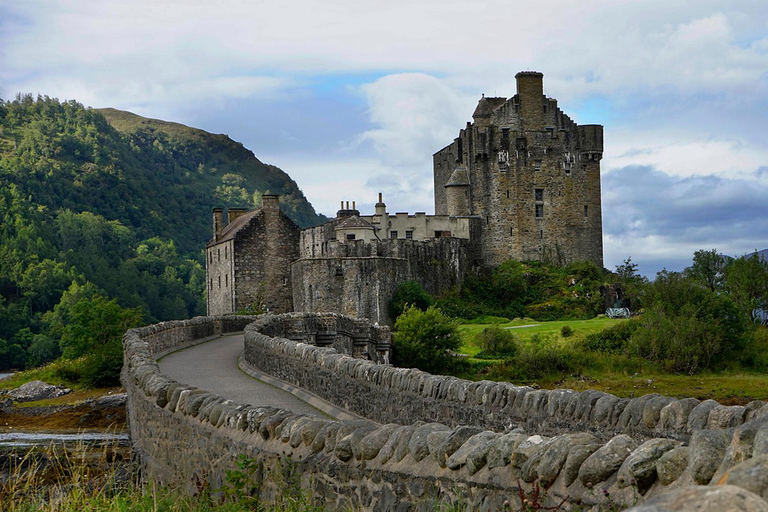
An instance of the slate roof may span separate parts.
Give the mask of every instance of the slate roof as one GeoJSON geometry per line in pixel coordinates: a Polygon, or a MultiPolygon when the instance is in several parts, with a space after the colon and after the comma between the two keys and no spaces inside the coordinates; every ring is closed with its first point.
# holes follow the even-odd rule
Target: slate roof
{"type": "Polygon", "coordinates": [[[355,215],[353,215],[339,222],[335,227],[335,229],[356,228],[370,229],[374,229],[373,225],[367,221],[355,215]]]}
{"type": "Polygon", "coordinates": [[[507,99],[503,97],[487,97],[483,96],[479,101],[475,111],[474,112],[472,117],[487,117],[491,115],[494,110],[507,101],[507,99]]]}
{"type": "Polygon", "coordinates": [[[242,229],[256,216],[261,212],[261,208],[241,215],[226,225],[223,229],[219,240],[212,240],[208,243],[208,247],[234,239],[237,233],[242,229]]]}
{"type": "Polygon", "coordinates": [[[445,186],[465,186],[469,184],[467,169],[463,167],[461,167],[454,170],[445,186]]]}

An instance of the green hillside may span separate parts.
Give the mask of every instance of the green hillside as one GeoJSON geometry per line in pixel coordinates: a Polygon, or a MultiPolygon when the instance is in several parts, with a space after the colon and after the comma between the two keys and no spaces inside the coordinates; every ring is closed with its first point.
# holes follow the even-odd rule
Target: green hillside
{"type": "Polygon", "coordinates": [[[74,101],[62,102],[46,97],[20,95],[13,101],[0,101],[0,369],[38,364],[58,357],[62,349],[84,343],[82,333],[97,328],[92,322],[129,324],[189,317],[204,313],[204,276],[202,249],[211,236],[211,207],[257,207],[264,192],[281,193],[281,208],[302,227],[322,222],[293,180],[279,168],[260,162],[250,151],[228,137],[112,109],[93,110],[74,101]]]}

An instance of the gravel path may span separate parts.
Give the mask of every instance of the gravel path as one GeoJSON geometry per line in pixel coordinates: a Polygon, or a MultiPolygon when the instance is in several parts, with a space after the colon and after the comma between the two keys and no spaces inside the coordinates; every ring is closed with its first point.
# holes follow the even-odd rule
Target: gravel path
{"type": "Polygon", "coordinates": [[[322,415],[322,413],[304,401],[289,393],[253,378],[242,372],[238,367],[238,357],[243,351],[243,334],[224,336],[165,356],[158,362],[162,373],[182,383],[193,385],[239,403],[259,406],[264,405],[287,409],[300,414],[322,415]]]}

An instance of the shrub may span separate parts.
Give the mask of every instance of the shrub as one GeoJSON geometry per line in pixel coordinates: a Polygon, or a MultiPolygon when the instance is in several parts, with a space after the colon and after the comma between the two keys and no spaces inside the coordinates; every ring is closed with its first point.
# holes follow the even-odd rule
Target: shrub
{"type": "Polygon", "coordinates": [[[523,347],[515,358],[509,361],[508,370],[512,378],[523,380],[530,380],[541,379],[549,375],[555,374],[559,375],[578,372],[584,363],[582,355],[571,349],[562,346],[549,343],[541,346],[527,345],[523,347]]]}
{"type": "Polygon", "coordinates": [[[476,340],[482,349],[482,354],[488,356],[494,356],[513,357],[519,352],[519,346],[517,338],[510,330],[500,328],[497,324],[485,329],[476,335],[476,340]]]}
{"type": "Polygon", "coordinates": [[[432,305],[434,301],[431,297],[417,281],[405,281],[399,285],[389,305],[390,318],[395,319],[402,314],[410,306],[414,306],[423,311],[432,305]]]}
{"type": "Polygon", "coordinates": [[[573,333],[574,332],[572,328],[568,325],[564,325],[561,329],[561,335],[563,338],[570,337],[573,333]]]}
{"type": "Polygon", "coordinates": [[[117,341],[108,344],[86,356],[83,361],[82,371],[84,384],[89,387],[111,387],[120,385],[120,373],[123,362],[123,353],[121,343],[117,341]]]}
{"type": "Polygon", "coordinates": [[[581,343],[581,348],[585,350],[592,351],[612,353],[622,353],[624,350],[633,333],[638,329],[639,325],[638,320],[628,320],[617,323],[598,332],[588,334],[581,343]]]}
{"type": "Polygon", "coordinates": [[[395,322],[393,337],[393,361],[397,366],[406,367],[415,367],[428,372],[439,373],[450,369],[455,357],[453,353],[461,346],[461,339],[457,329],[457,323],[443,314],[440,310],[432,306],[422,311],[413,305],[402,313],[395,322]]]}

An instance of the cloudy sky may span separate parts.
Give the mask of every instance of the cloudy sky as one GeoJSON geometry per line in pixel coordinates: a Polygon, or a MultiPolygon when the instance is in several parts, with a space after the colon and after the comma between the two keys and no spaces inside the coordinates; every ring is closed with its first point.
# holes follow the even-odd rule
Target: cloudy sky
{"type": "Polygon", "coordinates": [[[371,211],[377,191],[383,192],[390,211],[433,211],[431,155],[452,141],[470,117],[481,94],[509,97],[515,93],[514,75],[522,69],[544,72],[545,93],[578,123],[605,125],[605,152],[602,169],[605,264],[610,269],[630,256],[649,277],[664,267],[678,271],[689,264],[694,250],[715,248],[732,256],[768,247],[768,3],[764,0],[641,0],[519,1],[385,0],[202,1],[180,0],[85,1],[0,0],[0,98],[11,99],[19,92],[38,93],[100,107],[109,106],[229,135],[251,149],[257,157],[290,173],[319,212],[333,216],[340,200],[356,200],[361,211],[371,211]]]}

